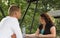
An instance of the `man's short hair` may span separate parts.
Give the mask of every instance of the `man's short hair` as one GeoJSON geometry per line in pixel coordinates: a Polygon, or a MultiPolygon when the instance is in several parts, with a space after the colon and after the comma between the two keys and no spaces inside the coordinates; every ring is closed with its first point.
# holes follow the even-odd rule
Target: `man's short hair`
{"type": "Polygon", "coordinates": [[[9,15],[11,15],[15,12],[17,11],[18,12],[19,11],[19,7],[15,5],[11,5],[9,8],[8,13],[9,11],[9,15]]]}

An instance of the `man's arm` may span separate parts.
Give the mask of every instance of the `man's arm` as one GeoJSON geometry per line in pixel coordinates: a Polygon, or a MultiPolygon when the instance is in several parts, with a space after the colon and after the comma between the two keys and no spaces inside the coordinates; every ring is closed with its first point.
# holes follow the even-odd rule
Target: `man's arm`
{"type": "Polygon", "coordinates": [[[11,35],[11,38],[16,38],[16,34],[12,34],[14,35],[11,35]]]}

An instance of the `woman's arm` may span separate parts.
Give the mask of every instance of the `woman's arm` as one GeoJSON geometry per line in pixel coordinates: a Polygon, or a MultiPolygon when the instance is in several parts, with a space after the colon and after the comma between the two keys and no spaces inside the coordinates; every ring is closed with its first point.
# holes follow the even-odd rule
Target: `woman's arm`
{"type": "Polygon", "coordinates": [[[39,31],[41,30],[37,29],[38,30],[34,33],[38,35],[39,35],[39,31]]]}
{"type": "Polygon", "coordinates": [[[51,30],[51,34],[45,35],[41,35],[40,33],[39,37],[50,37],[48,38],[53,37],[53,38],[56,37],[56,29],[54,25],[52,28],[51,26],[50,32],[51,30]]]}
{"type": "Polygon", "coordinates": [[[39,35],[39,29],[37,29],[37,31],[33,34],[27,34],[24,36],[29,37],[34,37],[39,35]]]}

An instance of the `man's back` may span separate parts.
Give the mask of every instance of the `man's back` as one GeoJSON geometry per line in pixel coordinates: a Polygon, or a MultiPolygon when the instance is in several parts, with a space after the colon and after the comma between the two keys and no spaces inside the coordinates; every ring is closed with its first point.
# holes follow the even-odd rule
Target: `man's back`
{"type": "Polygon", "coordinates": [[[13,17],[8,16],[4,18],[3,18],[0,24],[0,38],[11,38],[11,34],[12,35],[15,33],[17,37],[17,38],[21,38],[20,37],[22,38],[21,30],[20,31],[18,20],[17,19],[13,17]]]}

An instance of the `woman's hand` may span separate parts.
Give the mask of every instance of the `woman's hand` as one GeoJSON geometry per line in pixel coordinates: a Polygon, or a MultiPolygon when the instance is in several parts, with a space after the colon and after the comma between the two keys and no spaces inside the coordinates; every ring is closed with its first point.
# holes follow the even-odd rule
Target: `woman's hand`
{"type": "Polygon", "coordinates": [[[40,38],[43,37],[43,34],[39,34],[39,36],[40,38]]]}
{"type": "Polygon", "coordinates": [[[35,34],[36,37],[42,37],[44,35],[40,34],[35,34]]]}

